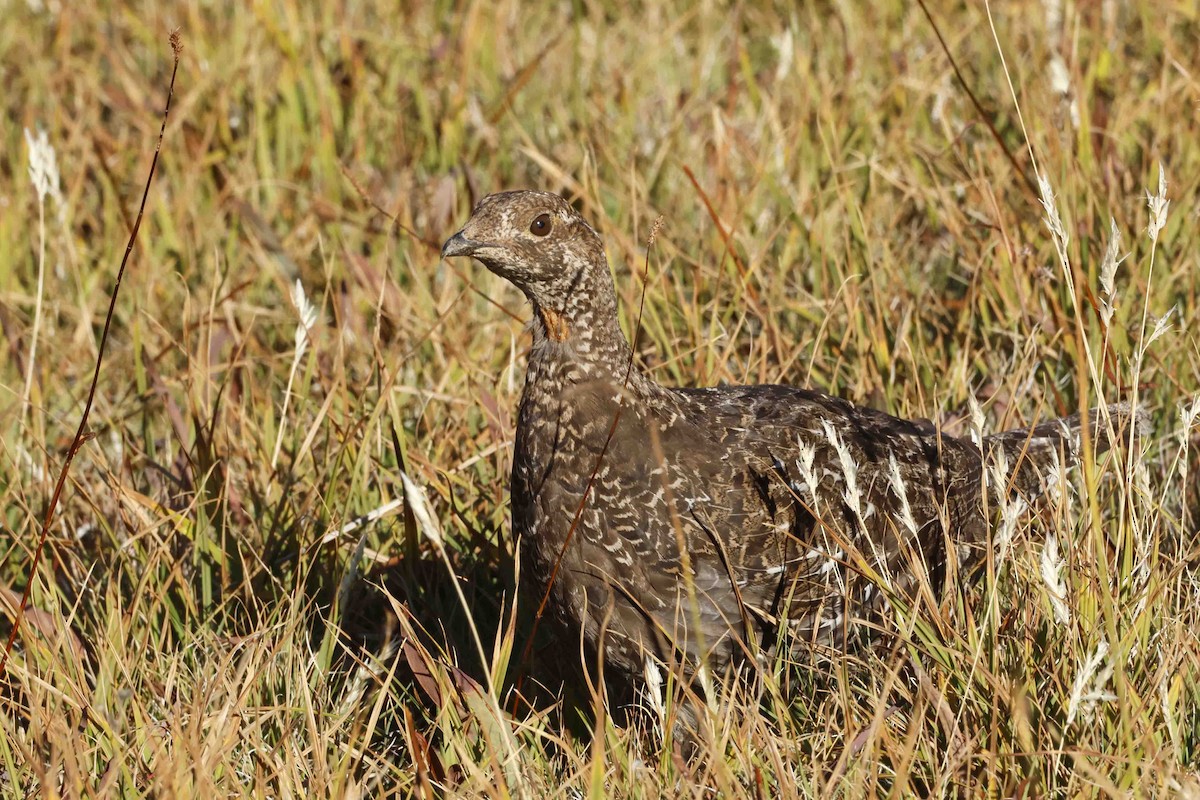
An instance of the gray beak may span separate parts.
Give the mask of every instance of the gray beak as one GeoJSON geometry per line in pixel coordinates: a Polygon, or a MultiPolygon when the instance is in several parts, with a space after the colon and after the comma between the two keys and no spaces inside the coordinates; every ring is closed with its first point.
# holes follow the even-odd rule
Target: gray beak
{"type": "Polygon", "coordinates": [[[470,256],[477,250],[485,246],[485,243],[480,242],[469,239],[460,231],[447,240],[442,247],[441,254],[442,258],[462,256],[470,256]]]}

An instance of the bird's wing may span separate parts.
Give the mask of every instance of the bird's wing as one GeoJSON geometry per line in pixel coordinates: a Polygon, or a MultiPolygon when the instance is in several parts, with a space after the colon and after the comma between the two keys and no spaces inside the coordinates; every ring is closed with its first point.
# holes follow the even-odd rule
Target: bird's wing
{"type": "Polygon", "coordinates": [[[729,553],[730,573],[743,603],[757,610],[764,619],[791,619],[801,634],[836,643],[854,619],[890,597],[906,597],[925,588],[934,596],[948,544],[980,538],[985,531],[980,510],[979,454],[970,444],[938,433],[931,425],[899,419],[816,392],[779,386],[677,390],[682,405],[703,422],[724,456],[723,493],[733,498],[726,506],[737,513],[707,514],[698,521],[729,553]]]}

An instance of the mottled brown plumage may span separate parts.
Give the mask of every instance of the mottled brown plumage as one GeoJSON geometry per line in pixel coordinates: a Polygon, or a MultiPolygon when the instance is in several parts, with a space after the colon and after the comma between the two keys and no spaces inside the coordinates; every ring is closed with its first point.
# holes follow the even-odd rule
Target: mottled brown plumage
{"type": "MultiPolygon", "coordinates": [[[[1077,457],[1081,420],[1076,416],[990,437],[982,445],[941,433],[931,424],[903,420],[815,391],[776,385],[663,388],[633,365],[629,346],[618,324],[615,294],[600,237],[564,200],[556,195],[525,191],[484,197],[463,229],[443,246],[443,256],[472,256],[521,289],[534,307],[533,340],[517,426],[512,481],[512,525],[523,546],[525,571],[549,594],[551,607],[633,685],[640,681],[648,656],[691,672],[704,660],[717,672],[750,652],[769,652],[783,640],[790,649],[841,648],[886,602],[925,593],[935,600],[948,559],[962,575],[981,555],[988,540],[989,508],[1012,498],[1037,496],[1054,464],[1068,465],[1077,457]]],[[[1091,412],[1087,421],[1095,449],[1103,452],[1134,416],[1125,405],[1091,412]]]]}

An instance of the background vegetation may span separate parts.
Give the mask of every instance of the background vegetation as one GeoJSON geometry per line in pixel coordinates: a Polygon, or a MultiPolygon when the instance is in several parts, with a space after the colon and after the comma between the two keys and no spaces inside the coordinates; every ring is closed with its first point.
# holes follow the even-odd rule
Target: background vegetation
{"type": "Polygon", "coordinates": [[[0,686],[0,787],[7,796],[590,796],[1126,796],[1200,793],[1198,499],[1200,67],[1200,20],[1194,2],[1038,0],[932,4],[930,11],[976,107],[918,3],[559,2],[97,3],[9,2],[0,14],[0,376],[0,603],[6,632],[27,584],[32,598],[0,686]],[[586,702],[514,704],[513,688],[527,671],[528,602],[515,600],[506,486],[525,347],[522,298],[476,265],[440,262],[437,249],[484,192],[530,186],[568,194],[605,235],[629,331],[644,293],[640,359],[664,383],[781,382],[812,385],[892,413],[938,419],[965,435],[975,399],[990,431],[1120,398],[1143,402],[1155,423],[1152,438],[1070,474],[1060,497],[1004,529],[989,575],[916,623],[903,621],[901,646],[851,663],[778,671],[755,702],[715,697],[698,761],[688,766],[644,731],[593,721],[586,702]],[[87,442],[76,460],[40,567],[29,573],[43,514],[86,397],[108,300],[157,136],[172,59],[166,35],[177,27],[185,46],[157,179],[120,296],[87,442]],[[666,221],[646,262],[646,238],[658,215],[666,221]]]}

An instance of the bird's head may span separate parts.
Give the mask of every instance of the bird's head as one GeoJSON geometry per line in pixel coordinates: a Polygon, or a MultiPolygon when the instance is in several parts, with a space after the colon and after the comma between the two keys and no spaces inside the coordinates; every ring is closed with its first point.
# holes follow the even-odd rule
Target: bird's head
{"type": "Polygon", "coordinates": [[[559,195],[534,191],[512,191],[489,195],[481,200],[462,229],[445,242],[441,251],[443,257],[471,256],[479,260],[491,271],[515,284],[537,307],[561,311],[581,301],[577,293],[596,290],[596,278],[603,278],[601,285],[610,285],[602,242],[594,229],[559,195]]]}

